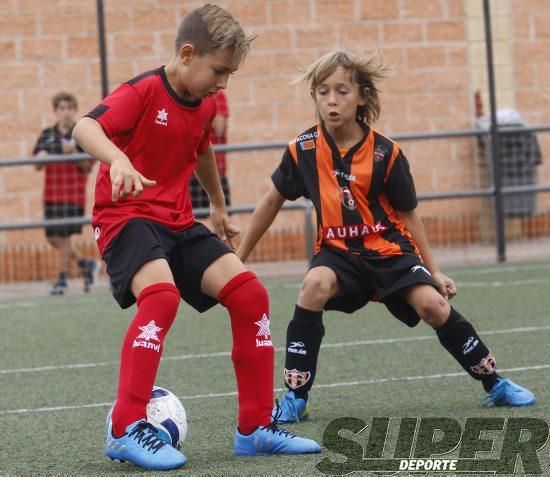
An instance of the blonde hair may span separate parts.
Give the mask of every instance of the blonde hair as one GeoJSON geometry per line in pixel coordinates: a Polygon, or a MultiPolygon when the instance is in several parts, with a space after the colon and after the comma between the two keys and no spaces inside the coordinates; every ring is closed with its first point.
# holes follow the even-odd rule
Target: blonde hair
{"type": "Polygon", "coordinates": [[[199,57],[218,49],[232,49],[235,59],[240,63],[244,60],[250,48],[251,42],[257,37],[253,35],[247,35],[237,20],[226,10],[216,5],[206,4],[201,7],[194,9],[185,16],[179,26],[175,43],[175,52],[178,53],[182,45],[188,43],[194,46],[199,57]]]}
{"type": "MultiPolygon", "coordinates": [[[[381,107],[379,95],[380,91],[376,86],[376,82],[389,76],[393,69],[392,65],[386,62],[377,51],[368,56],[358,56],[345,51],[336,51],[323,56],[307,67],[303,74],[298,77],[296,81],[304,81],[309,84],[311,93],[315,99],[315,89],[321,84],[340,67],[351,72],[353,81],[358,84],[361,96],[367,100],[363,106],[358,106],[356,119],[368,125],[372,124],[379,118],[381,107]]],[[[316,110],[317,118],[321,120],[318,109],[316,110]]]]}

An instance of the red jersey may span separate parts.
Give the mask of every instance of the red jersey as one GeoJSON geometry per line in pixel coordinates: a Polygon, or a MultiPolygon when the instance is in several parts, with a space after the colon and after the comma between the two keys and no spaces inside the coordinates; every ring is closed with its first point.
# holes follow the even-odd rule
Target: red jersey
{"type": "MultiPolygon", "coordinates": [[[[44,165],[45,172],[43,201],[47,203],[60,204],[72,204],[84,206],[86,197],[86,186],[88,173],[80,168],[79,164],[74,162],[57,162],[44,165]]],[[[33,154],[44,151],[52,155],[58,155],[63,154],[63,141],[71,139],[72,128],[64,136],[60,131],[56,124],[55,126],[43,130],[33,150],[33,154]]],[[[83,151],[78,147],[79,152],[83,151]]]]}
{"type": "Polygon", "coordinates": [[[156,186],[146,187],[139,198],[130,196],[113,203],[111,196],[112,186],[109,173],[110,166],[102,163],[97,176],[92,221],[99,250],[103,254],[107,246],[129,219],[140,217],[159,223],[175,231],[182,230],[193,224],[194,220],[188,189],[188,183],[198,161],[198,156],[206,151],[210,143],[210,127],[216,112],[215,98],[207,98],[193,102],[186,101],[179,97],[169,84],[163,67],[144,73],[118,87],[87,115],[99,122],[108,138],[127,155],[135,169],[149,179],[156,181],[156,186]]]}
{"type": "MultiPolygon", "coordinates": [[[[229,118],[229,112],[227,98],[222,89],[214,97],[216,101],[217,112],[216,115],[226,118],[229,118]]],[[[218,173],[224,176],[226,173],[226,152],[217,152],[215,154],[218,173]]],[[[217,135],[212,127],[211,132],[211,140],[212,144],[227,144],[227,129],[226,127],[221,135],[217,135]]]]}

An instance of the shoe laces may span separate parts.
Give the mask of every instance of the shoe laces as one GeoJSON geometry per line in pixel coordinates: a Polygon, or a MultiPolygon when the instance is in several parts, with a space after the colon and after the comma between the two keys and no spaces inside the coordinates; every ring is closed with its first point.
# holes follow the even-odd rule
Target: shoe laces
{"type": "Polygon", "coordinates": [[[160,449],[166,445],[166,442],[161,439],[158,435],[158,430],[154,426],[149,423],[145,421],[140,421],[129,434],[129,437],[133,437],[143,448],[148,448],[155,453],[160,449]]]}
{"type": "Polygon", "coordinates": [[[279,403],[278,399],[275,400],[276,406],[276,410],[272,420],[271,424],[266,426],[262,426],[261,428],[279,435],[283,437],[288,437],[292,439],[296,437],[293,433],[282,428],[277,425],[278,421],[281,416],[283,412],[279,403]]]}

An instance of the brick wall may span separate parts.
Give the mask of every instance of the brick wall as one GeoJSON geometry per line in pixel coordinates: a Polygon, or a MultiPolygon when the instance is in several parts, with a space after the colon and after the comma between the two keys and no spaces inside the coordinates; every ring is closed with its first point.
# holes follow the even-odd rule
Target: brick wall
{"type": "MultiPolygon", "coordinates": [[[[481,0],[234,0],[219,3],[233,12],[247,29],[259,34],[252,52],[241,70],[230,81],[228,89],[231,110],[229,142],[286,140],[313,123],[312,103],[303,85],[290,83],[298,69],[338,45],[360,53],[379,48],[384,56],[396,63],[396,75],[381,85],[383,112],[377,128],[388,134],[471,128],[474,120],[473,91],[483,89],[483,50],[480,42],[481,0]]],[[[100,81],[94,0],[0,0],[0,158],[28,155],[40,130],[52,122],[50,97],[61,88],[77,94],[81,113],[91,109],[100,99],[100,81]]],[[[506,85],[506,95],[498,97],[500,107],[517,107],[531,123],[550,123],[550,16],[547,0],[500,0],[491,3],[495,16],[494,31],[502,47],[496,48],[497,86],[506,85]]],[[[169,62],[175,31],[184,13],[202,2],[179,0],[105,0],[109,76],[111,88],[144,70],[169,62]]],[[[481,178],[473,140],[463,139],[452,141],[428,141],[402,144],[411,162],[420,192],[478,187],[481,178]]],[[[0,169],[0,220],[41,217],[42,174],[29,167],[16,169],[0,169]]],[[[254,203],[269,184],[269,175],[281,156],[276,152],[230,154],[229,174],[235,203],[254,203]]],[[[483,201],[427,203],[421,207],[425,216],[477,213],[483,201]]],[[[27,231],[0,235],[0,245],[43,239],[42,232],[27,231]]],[[[301,219],[299,215],[278,218],[278,226],[301,219]]],[[[541,169],[542,180],[550,181],[550,168],[545,164],[541,169]]],[[[549,137],[541,136],[546,157],[550,149],[549,137]]]]}

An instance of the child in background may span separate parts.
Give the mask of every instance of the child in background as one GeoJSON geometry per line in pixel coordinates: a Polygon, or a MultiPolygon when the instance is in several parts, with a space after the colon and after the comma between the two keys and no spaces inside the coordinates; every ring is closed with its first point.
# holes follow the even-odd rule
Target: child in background
{"type": "MultiPolygon", "coordinates": [[[[44,216],[46,220],[81,217],[84,215],[87,179],[93,163],[92,161],[85,160],[78,162],[59,162],[42,164],[38,163],[34,166],[38,170],[45,169],[44,188],[44,216]]],[[[71,136],[75,123],[74,118],[77,111],[77,101],[74,95],[66,92],[59,92],[52,99],[53,110],[57,120],[53,126],[43,130],[33,150],[33,154],[40,158],[51,155],[72,154],[82,152],[71,136]]],[[[97,267],[96,261],[83,258],[71,241],[72,235],[81,233],[82,224],[60,226],[50,226],[45,228],[46,237],[51,246],[59,251],[60,261],[58,276],[49,294],[54,295],[65,295],[67,288],[67,279],[70,261],[74,260],[80,268],[84,281],[84,292],[89,292],[91,286],[94,282],[94,273],[97,267]]]]}

